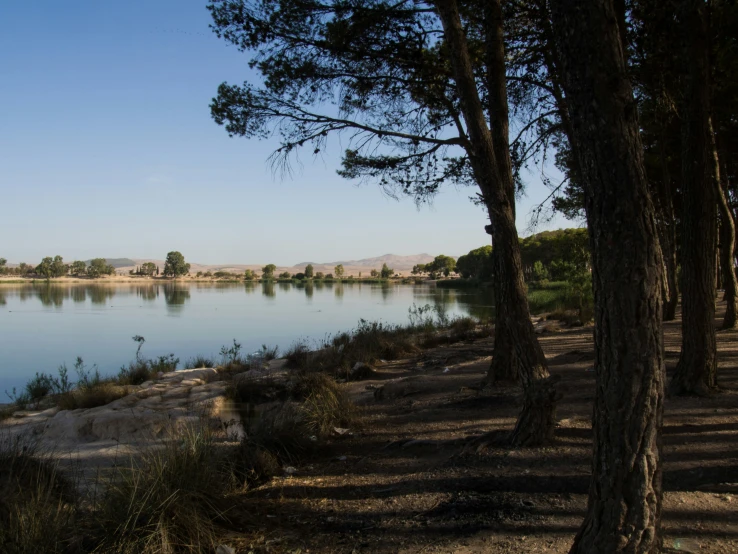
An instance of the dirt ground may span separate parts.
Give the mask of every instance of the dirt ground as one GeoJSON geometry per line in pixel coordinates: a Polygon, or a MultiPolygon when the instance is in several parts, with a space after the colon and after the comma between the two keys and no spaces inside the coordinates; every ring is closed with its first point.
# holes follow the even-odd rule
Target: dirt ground
{"type": "MultiPolygon", "coordinates": [[[[464,450],[456,440],[498,429],[511,430],[519,408],[519,388],[504,388],[481,392],[475,390],[488,366],[491,338],[438,348],[409,360],[379,365],[379,380],[347,384],[364,411],[363,426],[352,434],[334,439],[318,458],[297,466],[293,474],[279,477],[242,496],[231,519],[240,522],[227,543],[243,552],[326,553],[567,553],[586,510],[591,451],[591,415],[594,390],[592,327],[545,331],[540,337],[552,373],[561,375],[564,397],[558,408],[559,425],[553,443],[543,448],[464,450]],[[380,400],[375,398],[375,387],[385,386],[380,400]]],[[[718,331],[720,393],[710,398],[667,398],[665,406],[663,466],[665,496],[663,518],[666,552],[738,553],[738,331],[718,331]]],[[[670,375],[680,356],[680,320],[664,324],[667,370],[670,375]]]]}

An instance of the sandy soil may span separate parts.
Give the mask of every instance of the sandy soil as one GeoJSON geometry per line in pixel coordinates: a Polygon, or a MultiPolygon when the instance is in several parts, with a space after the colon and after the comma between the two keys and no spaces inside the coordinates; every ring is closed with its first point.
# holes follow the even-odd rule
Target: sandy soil
{"type": "MultiPolygon", "coordinates": [[[[490,339],[457,344],[425,352],[419,358],[380,365],[378,381],[347,384],[356,400],[365,404],[363,427],[352,436],[335,439],[319,458],[304,462],[293,475],[279,477],[240,498],[232,517],[238,522],[228,542],[242,552],[327,553],[437,553],[528,552],[567,553],[585,512],[591,455],[591,414],[594,389],[592,327],[546,332],[540,337],[553,373],[561,375],[563,392],[555,441],[547,447],[519,449],[489,448],[480,452],[463,450],[456,439],[497,429],[511,429],[519,408],[517,388],[478,392],[472,388],[479,383],[489,362],[490,339]],[[383,399],[375,400],[374,389],[384,385],[383,399]]],[[[709,398],[669,398],[666,402],[664,435],[664,535],[668,552],[738,553],[738,331],[718,332],[721,393],[709,398]]],[[[680,325],[678,321],[665,324],[667,370],[671,373],[679,357],[680,325]]]]}

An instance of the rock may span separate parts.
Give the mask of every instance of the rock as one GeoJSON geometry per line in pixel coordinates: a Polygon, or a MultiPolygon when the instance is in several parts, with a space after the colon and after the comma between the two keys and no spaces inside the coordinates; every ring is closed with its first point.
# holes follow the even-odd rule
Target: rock
{"type": "Polygon", "coordinates": [[[218,545],[215,550],[215,554],[236,554],[236,553],[235,549],[229,546],[225,545],[218,545]]]}
{"type": "Polygon", "coordinates": [[[372,377],[376,376],[376,371],[368,364],[361,362],[357,362],[350,371],[349,378],[350,381],[355,381],[372,378],[372,377]]]}
{"type": "Polygon", "coordinates": [[[287,466],[283,468],[284,473],[287,475],[292,475],[296,473],[297,471],[297,469],[295,467],[291,466],[287,466]]]}

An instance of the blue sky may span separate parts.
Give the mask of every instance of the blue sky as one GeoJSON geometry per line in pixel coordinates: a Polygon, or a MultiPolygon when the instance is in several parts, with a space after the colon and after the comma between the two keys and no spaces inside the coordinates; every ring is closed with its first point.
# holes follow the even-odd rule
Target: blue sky
{"type": "MultiPolygon", "coordinates": [[[[411,200],[389,200],[376,186],[358,186],[335,175],[340,153],[336,140],[324,158],[315,160],[306,152],[292,179],[274,175],[266,160],[277,142],[232,139],[211,120],[208,105],[221,81],[239,82],[251,77],[246,56],[211,34],[205,0],[130,0],[124,3],[100,0],[0,1],[0,256],[12,262],[37,262],[42,256],[60,254],[68,260],[101,256],[114,257],[163,258],[168,250],[181,250],[189,260],[201,263],[263,263],[292,264],[307,260],[328,261],[392,254],[441,253],[459,255],[486,243],[484,211],[469,202],[472,190],[449,187],[437,197],[432,207],[417,209],[411,200]]],[[[525,235],[530,208],[549,194],[536,175],[529,175],[527,196],[518,203],[518,229],[525,235]]],[[[571,222],[558,218],[539,229],[573,226],[571,222]]]]}

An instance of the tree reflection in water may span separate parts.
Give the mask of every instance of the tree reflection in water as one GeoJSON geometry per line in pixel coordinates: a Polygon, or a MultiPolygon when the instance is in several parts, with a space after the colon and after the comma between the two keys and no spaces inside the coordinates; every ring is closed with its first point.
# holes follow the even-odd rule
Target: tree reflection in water
{"type": "Polygon", "coordinates": [[[168,284],[163,286],[165,302],[168,310],[175,312],[181,310],[186,302],[190,299],[190,293],[189,288],[184,288],[174,283],[172,284],[168,284]]]}

